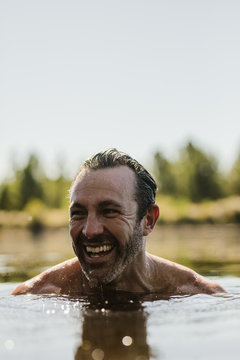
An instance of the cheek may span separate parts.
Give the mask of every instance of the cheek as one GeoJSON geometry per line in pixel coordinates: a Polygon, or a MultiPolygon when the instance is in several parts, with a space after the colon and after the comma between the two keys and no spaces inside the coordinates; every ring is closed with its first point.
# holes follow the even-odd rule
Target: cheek
{"type": "Polygon", "coordinates": [[[106,224],[106,229],[119,240],[122,238],[127,238],[133,233],[135,224],[133,224],[130,222],[128,222],[120,220],[117,220],[113,222],[108,222],[110,223],[106,224]]]}
{"type": "Polygon", "coordinates": [[[80,224],[76,222],[70,222],[69,231],[70,235],[74,241],[74,238],[78,235],[80,228],[80,224]]]}

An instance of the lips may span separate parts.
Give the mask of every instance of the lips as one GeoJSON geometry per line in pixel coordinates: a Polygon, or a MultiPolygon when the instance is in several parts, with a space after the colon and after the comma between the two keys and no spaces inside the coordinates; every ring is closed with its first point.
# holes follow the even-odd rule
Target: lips
{"type": "Polygon", "coordinates": [[[104,262],[109,261],[113,250],[116,247],[112,244],[107,243],[109,244],[107,244],[100,244],[102,245],[94,244],[84,244],[83,247],[86,261],[89,263],[93,263],[104,262]]]}
{"type": "Polygon", "coordinates": [[[73,247],[75,252],[79,259],[79,260],[83,267],[93,265],[106,266],[102,263],[112,262],[115,251],[118,247],[118,244],[116,238],[110,234],[101,234],[91,239],[87,238],[82,232],[77,239],[73,243],[73,247]]]}
{"type": "Polygon", "coordinates": [[[85,251],[87,252],[88,256],[93,257],[98,257],[103,256],[107,253],[108,253],[112,250],[113,246],[111,245],[93,246],[88,246],[90,245],[86,246],[85,247],[85,251]]]}

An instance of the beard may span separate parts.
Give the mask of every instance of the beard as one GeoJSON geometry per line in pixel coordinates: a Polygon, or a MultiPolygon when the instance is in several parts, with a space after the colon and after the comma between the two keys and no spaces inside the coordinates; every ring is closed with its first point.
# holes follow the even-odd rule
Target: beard
{"type": "Polygon", "coordinates": [[[139,221],[137,222],[134,228],[131,238],[123,244],[120,244],[117,240],[113,235],[109,233],[100,235],[90,240],[82,234],[78,237],[77,242],[77,248],[73,243],[73,248],[78,258],[82,268],[82,270],[89,282],[89,286],[93,288],[111,283],[119,277],[127,266],[132,262],[144,247],[144,244],[142,232],[139,221]],[[111,260],[107,262],[99,263],[90,263],[86,261],[84,250],[84,243],[98,244],[99,246],[106,241],[111,244],[112,244],[115,252],[115,256],[111,258],[111,260]]]}

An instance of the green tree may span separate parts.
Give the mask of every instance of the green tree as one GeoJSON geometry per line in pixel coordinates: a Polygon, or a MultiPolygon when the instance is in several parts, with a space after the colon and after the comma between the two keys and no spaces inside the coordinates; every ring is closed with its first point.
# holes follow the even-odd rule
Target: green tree
{"type": "Polygon", "coordinates": [[[45,202],[47,206],[55,208],[67,207],[69,201],[68,198],[68,190],[70,186],[70,181],[67,179],[62,175],[61,175],[56,179],[50,179],[46,178],[43,183],[44,201],[45,202]]]}
{"type": "Polygon", "coordinates": [[[154,170],[155,174],[159,192],[163,194],[175,195],[176,193],[176,182],[172,169],[172,164],[165,158],[161,152],[157,152],[154,157],[154,170]]]}
{"type": "Polygon", "coordinates": [[[230,193],[240,195],[240,154],[239,154],[229,174],[228,179],[230,189],[230,193]]]}
{"type": "Polygon", "coordinates": [[[193,201],[197,202],[206,199],[215,199],[219,198],[223,196],[223,190],[221,184],[221,176],[218,170],[217,160],[212,156],[205,153],[190,142],[189,142],[185,148],[181,151],[178,163],[176,166],[178,174],[178,180],[179,192],[187,196],[193,201]]]}
{"type": "Polygon", "coordinates": [[[0,209],[5,210],[21,210],[20,206],[19,185],[18,180],[17,182],[16,177],[4,182],[1,186],[0,189],[0,209]]]}
{"type": "Polygon", "coordinates": [[[41,183],[43,179],[43,173],[39,164],[38,158],[34,155],[30,155],[27,165],[25,166],[23,170],[17,172],[16,177],[19,184],[19,191],[20,199],[19,206],[22,210],[26,204],[31,200],[35,198],[43,200],[43,191],[41,183]]]}
{"type": "Polygon", "coordinates": [[[10,193],[8,184],[3,184],[1,188],[0,195],[0,209],[5,210],[11,210],[11,195],[10,193]]]}

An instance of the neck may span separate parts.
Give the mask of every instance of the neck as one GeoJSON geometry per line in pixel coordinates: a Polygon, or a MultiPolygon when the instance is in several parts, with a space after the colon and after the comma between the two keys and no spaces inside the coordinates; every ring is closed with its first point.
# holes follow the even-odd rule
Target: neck
{"type": "Polygon", "coordinates": [[[151,285],[149,284],[150,272],[148,258],[146,253],[144,249],[143,251],[139,253],[137,257],[127,266],[121,274],[116,280],[113,285],[115,288],[117,290],[130,292],[143,293],[149,292],[151,289],[151,285]]]}

